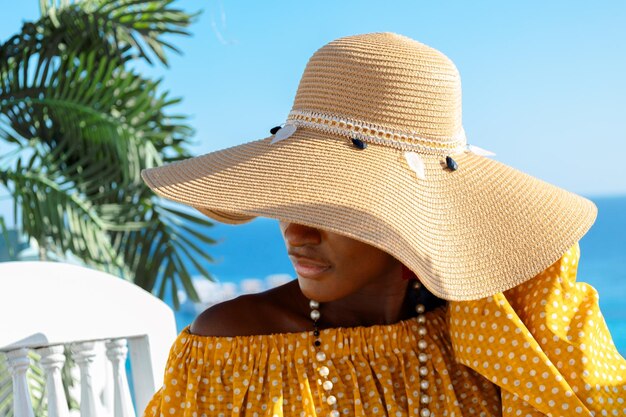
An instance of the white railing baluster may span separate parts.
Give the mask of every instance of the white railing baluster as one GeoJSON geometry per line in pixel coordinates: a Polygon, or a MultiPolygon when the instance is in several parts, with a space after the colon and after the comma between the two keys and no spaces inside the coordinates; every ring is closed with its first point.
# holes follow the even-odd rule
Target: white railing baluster
{"type": "Polygon", "coordinates": [[[157,389],[161,387],[162,381],[162,376],[156,377],[157,373],[162,372],[154,363],[150,353],[151,349],[155,349],[154,342],[147,337],[144,336],[140,337],[133,337],[127,339],[130,350],[130,361],[132,373],[136,414],[143,413],[149,402],[157,389]]]}
{"type": "Polygon", "coordinates": [[[98,412],[103,407],[98,407],[96,400],[96,396],[92,378],[92,367],[96,354],[93,342],[84,342],[71,345],[71,351],[74,359],[80,369],[81,381],[81,400],[80,405],[81,417],[99,417],[98,412]]]}
{"type": "Polygon", "coordinates": [[[126,339],[117,339],[106,342],[107,356],[111,362],[113,369],[114,397],[114,417],[135,417],[135,413],[132,402],[127,378],[125,368],[125,364],[128,351],[126,339]]]}
{"type": "Polygon", "coordinates": [[[69,417],[69,411],[61,377],[61,370],[65,361],[64,349],[62,345],[58,345],[36,350],[41,356],[40,362],[46,374],[46,386],[48,402],[48,417],[69,417]]]}
{"type": "MultiPolygon", "coordinates": [[[[105,367],[104,376],[104,380],[103,389],[101,395],[103,405],[107,412],[111,416],[115,416],[114,411],[114,384],[113,367],[109,359],[104,359],[103,364],[105,367]]],[[[103,345],[103,351],[106,357],[106,346],[103,345]]]]}
{"type": "Polygon", "coordinates": [[[19,349],[7,352],[8,363],[11,371],[13,387],[13,404],[15,417],[34,417],[34,413],[30,396],[26,373],[29,368],[30,362],[28,355],[28,351],[25,347],[19,349]]]}

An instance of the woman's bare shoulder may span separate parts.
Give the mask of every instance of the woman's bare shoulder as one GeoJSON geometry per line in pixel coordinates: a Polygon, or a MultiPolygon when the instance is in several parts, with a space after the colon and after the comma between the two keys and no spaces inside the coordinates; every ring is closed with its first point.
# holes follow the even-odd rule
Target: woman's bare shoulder
{"type": "Polygon", "coordinates": [[[214,305],[203,312],[195,319],[190,328],[192,334],[204,336],[222,336],[226,337],[245,336],[303,331],[307,330],[308,322],[302,319],[303,315],[299,308],[299,304],[306,304],[297,302],[298,296],[302,297],[296,280],[261,293],[243,295],[231,300],[214,305]]]}
{"type": "Polygon", "coordinates": [[[233,299],[212,306],[204,311],[196,317],[190,328],[190,333],[203,336],[237,336],[244,335],[249,332],[247,328],[251,325],[248,312],[254,303],[252,295],[243,295],[233,299]]]}

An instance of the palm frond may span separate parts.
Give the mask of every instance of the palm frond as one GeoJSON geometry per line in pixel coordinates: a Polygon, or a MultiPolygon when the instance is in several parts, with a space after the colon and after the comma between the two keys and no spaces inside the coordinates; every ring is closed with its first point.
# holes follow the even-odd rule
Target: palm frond
{"type": "MultiPolygon", "coordinates": [[[[159,83],[147,80],[135,73],[125,71],[116,60],[98,61],[95,52],[77,54],[70,54],[65,58],[24,55],[13,60],[13,68],[26,67],[30,64],[35,74],[47,74],[38,78],[20,76],[21,70],[0,72],[0,113],[5,114],[9,125],[4,130],[10,129],[28,140],[37,139],[52,146],[68,137],[82,146],[75,147],[78,157],[88,149],[97,157],[121,167],[121,177],[112,179],[116,184],[139,183],[141,168],[162,164],[162,150],[193,133],[189,126],[174,122],[177,118],[166,114],[163,109],[171,103],[166,94],[158,92],[159,83]]],[[[171,154],[184,157],[188,156],[182,148],[171,154]]],[[[70,154],[69,160],[75,160],[70,154]]]]}
{"type": "MultiPolygon", "coordinates": [[[[183,212],[163,204],[160,200],[156,200],[145,210],[149,213],[146,221],[150,224],[141,230],[126,232],[117,239],[118,245],[117,250],[125,255],[125,261],[129,268],[134,274],[134,282],[148,291],[156,291],[162,295],[165,291],[165,286],[170,285],[174,287],[181,285],[190,299],[198,302],[199,297],[193,286],[191,269],[187,265],[191,264],[195,274],[212,280],[211,276],[205,266],[213,261],[210,255],[200,244],[210,244],[215,241],[205,236],[212,224],[208,219],[184,213],[184,220],[181,220],[179,214],[183,212]],[[189,229],[194,229],[196,239],[186,237],[184,232],[189,229]]],[[[178,295],[174,290],[173,295],[174,306],[178,306],[178,295]]]]}
{"type": "Polygon", "coordinates": [[[17,170],[0,172],[0,183],[11,186],[15,203],[24,217],[22,224],[23,232],[37,239],[41,245],[50,242],[63,253],[70,252],[100,268],[109,270],[113,268],[124,269],[124,264],[112,248],[108,239],[106,223],[101,220],[92,208],[90,201],[79,194],[71,187],[67,187],[52,180],[41,167],[33,167],[29,169],[18,164],[17,170]]]}
{"type": "Polygon", "coordinates": [[[0,48],[0,59],[13,57],[21,52],[19,46],[40,51],[45,49],[58,51],[87,50],[99,51],[101,58],[117,57],[124,61],[139,58],[151,63],[154,55],[161,63],[167,65],[166,49],[176,52],[181,52],[166,39],[170,36],[175,35],[189,36],[187,28],[195,19],[198,14],[191,14],[172,7],[173,0],[160,1],[150,0],[99,0],[67,1],[41,0],[40,5],[42,18],[34,24],[28,23],[24,25],[20,34],[14,36],[0,48]]]}
{"type": "Polygon", "coordinates": [[[205,249],[214,241],[207,236],[210,221],[163,204],[142,182],[139,174],[142,169],[189,157],[186,147],[193,132],[182,116],[169,114],[169,109],[180,101],[160,90],[160,82],[147,79],[127,68],[127,61],[137,56],[149,60],[149,50],[165,62],[164,52],[169,46],[166,36],[182,34],[193,16],[172,7],[173,1],[120,0],[47,1],[41,1],[43,15],[39,21],[25,24],[20,32],[0,47],[0,138],[15,146],[11,158],[0,158],[0,181],[13,195],[16,219],[20,218],[23,232],[58,254],[71,253],[91,265],[117,273],[149,290],[163,294],[165,286],[184,288],[191,299],[198,299],[190,277],[194,272],[210,278],[206,265],[212,260],[205,249]]]}

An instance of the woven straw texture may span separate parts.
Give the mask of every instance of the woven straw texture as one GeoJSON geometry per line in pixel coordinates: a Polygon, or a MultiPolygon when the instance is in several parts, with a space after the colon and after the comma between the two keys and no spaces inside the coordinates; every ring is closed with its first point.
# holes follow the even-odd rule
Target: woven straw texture
{"type": "Polygon", "coordinates": [[[292,110],[316,110],[323,113],[339,115],[399,130],[420,132],[423,137],[434,139],[444,139],[452,136],[462,128],[461,109],[461,86],[458,71],[452,62],[440,52],[409,38],[389,33],[356,36],[339,39],[319,49],[310,59],[300,82],[292,110]]]}
{"type": "MultiPolygon", "coordinates": [[[[322,228],[366,242],[393,255],[414,271],[427,288],[437,296],[450,300],[468,300],[482,298],[508,289],[533,277],[555,261],[583,236],[595,220],[596,208],[590,201],[488,158],[464,151],[451,154],[460,167],[455,171],[446,168],[445,151],[420,153],[425,166],[425,179],[419,179],[406,163],[402,146],[388,146],[372,142],[365,150],[354,147],[348,133],[331,133],[308,127],[299,127],[293,135],[274,144],[270,137],[143,172],[144,181],[159,195],[194,207],[209,216],[226,223],[242,223],[260,215],[322,228]]],[[[294,111],[319,113],[364,122],[385,130],[401,131],[430,143],[462,140],[460,77],[452,62],[441,53],[406,37],[385,33],[354,36],[333,41],[316,52],[307,65],[294,102],[294,111]]],[[[392,140],[415,142],[401,137],[392,140]]]]}

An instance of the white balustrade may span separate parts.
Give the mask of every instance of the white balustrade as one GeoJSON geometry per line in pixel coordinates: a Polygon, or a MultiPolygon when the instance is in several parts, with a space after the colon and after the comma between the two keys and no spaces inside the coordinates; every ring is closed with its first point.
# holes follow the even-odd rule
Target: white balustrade
{"type": "Polygon", "coordinates": [[[106,342],[106,354],[111,362],[113,369],[114,405],[114,417],[135,417],[135,413],[133,407],[125,369],[125,364],[128,351],[126,339],[117,339],[106,342]]]}
{"type": "Polygon", "coordinates": [[[30,365],[30,359],[28,356],[28,349],[20,348],[6,353],[10,370],[12,375],[13,391],[14,417],[34,417],[33,407],[32,406],[26,373],[30,365]]]}
{"type": "Polygon", "coordinates": [[[10,288],[13,294],[29,294],[27,302],[21,297],[5,297],[0,304],[0,315],[11,320],[0,320],[0,352],[6,354],[12,382],[13,393],[0,394],[0,398],[13,395],[11,414],[17,417],[34,417],[29,387],[34,387],[33,381],[27,381],[30,349],[37,349],[45,375],[48,415],[54,417],[77,417],[77,410],[67,410],[68,401],[65,397],[68,389],[72,398],[80,397],[81,417],[132,417],[142,413],[153,394],[162,384],[162,375],[176,331],[173,311],[164,303],[151,294],[131,283],[112,275],[80,266],[57,262],[0,262],[0,288],[10,288]],[[69,370],[73,378],[80,379],[80,387],[62,387],[61,372],[64,365],[63,346],[78,365],[69,370]],[[134,413],[130,399],[125,367],[127,355],[131,365],[134,391],[134,413]],[[104,342],[113,340],[107,347],[104,342]],[[94,345],[100,348],[94,352],[94,345]]]}
{"type": "MultiPolygon", "coordinates": [[[[105,360],[105,368],[103,378],[103,389],[101,395],[102,403],[107,413],[111,416],[115,416],[114,411],[114,384],[113,367],[110,360],[105,360]]],[[[106,348],[103,343],[103,352],[105,352],[106,348]]]]}
{"type": "MultiPolygon", "coordinates": [[[[80,372],[80,417],[136,417],[125,367],[129,350],[127,338],[110,339],[105,343],[107,363],[98,349],[101,345],[97,342],[71,343],[70,350],[80,372]],[[97,365],[105,365],[111,375],[106,377],[104,383],[108,386],[98,387],[98,378],[97,365]],[[98,392],[103,392],[103,398],[99,398],[98,392]],[[110,391],[112,398],[106,398],[110,391]],[[111,404],[107,407],[109,400],[111,404]]],[[[61,371],[66,360],[64,345],[54,345],[35,350],[41,357],[40,363],[46,375],[47,409],[48,417],[70,417],[74,412],[70,413],[61,375],[61,371]]],[[[35,417],[31,400],[27,378],[27,372],[31,363],[27,347],[6,352],[9,368],[12,373],[14,417],[35,417]]],[[[137,360],[137,376],[146,377],[149,366],[145,361],[137,360]]],[[[141,401],[145,403],[153,393],[152,389],[140,387],[141,401]]],[[[140,346],[145,341],[133,339],[133,344],[140,346]]]]}
{"type": "Polygon", "coordinates": [[[61,370],[65,362],[64,347],[60,345],[37,349],[37,351],[41,356],[40,362],[46,374],[46,387],[48,402],[48,417],[69,417],[69,411],[61,377],[61,370]]]}
{"type": "Polygon", "coordinates": [[[102,408],[97,406],[95,389],[92,378],[93,368],[93,363],[96,357],[95,345],[94,342],[85,342],[81,343],[76,343],[71,345],[71,351],[74,359],[80,369],[81,383],[81,396],[80,405],[81,417],[100,417],[102,408]]]}

